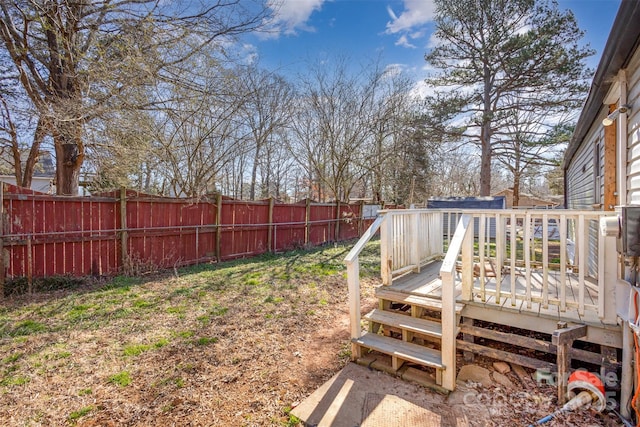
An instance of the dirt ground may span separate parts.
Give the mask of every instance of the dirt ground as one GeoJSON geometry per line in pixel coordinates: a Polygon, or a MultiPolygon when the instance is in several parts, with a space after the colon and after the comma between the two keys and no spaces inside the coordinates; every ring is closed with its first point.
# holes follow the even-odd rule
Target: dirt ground
{"type": "MultiPolygon", "coordinates": [[[[298,421],[289,412],[348,363],[350,354],[346,280],[342,260],[350,247],[346,245],[181,270],[177,273],[143,278],[120,277],[105,283],[93,283],[84,288],[11,298],[0,309],[0,426],[296,426],[298,421]]],[[[374,244],[363,254],[362,289],[366,309],[374,306],[373,289],[379,275],[375,262],[377,249],[374,244]]],[[[530,421],[535,414],[525,414],[522,407],[511,405],[506,412],[512,420],[530,421]]],[[[600,415],[590,414],[587,423],[565,425],[612,425],[600,415]]]]}

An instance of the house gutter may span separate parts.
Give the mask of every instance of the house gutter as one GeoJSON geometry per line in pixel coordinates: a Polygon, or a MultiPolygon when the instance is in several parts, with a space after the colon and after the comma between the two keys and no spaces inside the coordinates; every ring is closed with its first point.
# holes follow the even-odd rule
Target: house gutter
{"type": "Polygon", "coordinates": [[[601,110],[604,100],[612,85],[616,80],[619,70],[625,68],[630,60],[633,53],[640,43],[640,0],[622,0],[620,7],[615,19],[587,97],[572,137],[566,150],[563,162],[563,170],[565,174],[579,147],[601,110]]]}

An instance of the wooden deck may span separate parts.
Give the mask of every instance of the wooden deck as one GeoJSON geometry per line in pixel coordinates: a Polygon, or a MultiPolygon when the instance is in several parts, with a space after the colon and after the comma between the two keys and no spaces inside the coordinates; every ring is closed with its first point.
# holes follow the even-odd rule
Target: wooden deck
{"type": "MultiPolygon", "coordinates": [[[[485,301],[482,301],[482,293],[480,280],[476,277],[474,282],[473,301],[463,301],[461,297],[461,285],[458,279],[456,291],[458,295],[457,300],[467,305],[462,313],[480,309],[490,310],[495,312],[525,315],[529,318],[537,317],[556,322],[561,321],[572,323],[578,323],[605,329],[617,328],[616,324],[604,324],[595,311],[586,309],[583,315],[579,314],[578,306],[579,296],[578,278],[574,273],[567,274],[566,298],[567,304],[566,310],[562,311],[559,305],[555,305],[550,302],[546,307],[542,301],[542,290],[543,282],[541,272],[532,269],[531,276],[531,301],[528,305],[526,298],[526,286],[524,274],[517,270],[515,284],[516,299],[511,298],[511,274],[503,274],[501,280],[501,297],[499,303],[496,303],[496,277],[485,277],[485,301]]],[[[439,272],[442,262],[435,261],[421,268],[420,273],[410,273],[394,279],[390,288],[407,293],[434,298],[440,298],[442,294],[442,282],[439,277],[439,272]]],[[[597,283],[592,279],[585,279],[585,299],[588,304],[598,306],[598,292],[597,283]]],[[[559,298],[561,292],[559,277],[550,272],[548,279],[548,294],[550,299],[559,298]]]]}

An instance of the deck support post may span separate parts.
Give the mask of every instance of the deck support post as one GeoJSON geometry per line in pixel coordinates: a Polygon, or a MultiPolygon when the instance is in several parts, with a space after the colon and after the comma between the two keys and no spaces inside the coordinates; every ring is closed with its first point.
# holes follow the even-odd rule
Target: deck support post
{"type": "Polygon", "coordinates": [[[564,325],[558,325],[563,327],[554,331],[552,335],[552,344],[557,346],[557,364],[558,370],[557,375],[558,397],[558,404],[562,405],[566,402],[567,394],[568,378],[571,362],[570,350],[574,340],[585,337],[587,333],[587,325],[580,325],[568,327],[564,325]]]}
{"type": "Polygon", "coordinates": [[[393,240],[393,215],[390,211],[384,214],[384,219],[380,229],[381,274],[382,284],[388,286],[392,284],[392,268],[393,270],[392,255],[393,252],[391,247],[393,240]]]}
{"type": "Polygon", "coordinates": [[[442,284],[442,293],[441,298],[442,304],[441,319],[442,327],[441,350],[441,359],[445,369],[442,373],[442,385],[446,390],[454,391],[456,382],[456,344],[457,328],[455,276],[456,271],[457,255],[461,248],[463,252],[463,293],[464,291],[464,278],[473,280],[473,274],[472,267],[468,267],[466,273],[464,269],[464,259],[472,259],[473,245],[473,219],[471,215],[463,214],[449,245],[449,250],[443,261],[440,273],[442,284]],[[457,248],[452,251],[451,248],[457,248]]]}
{"type": "MultiPolygon", "coordinates": [[[[474,359],[474,352],[465,350],[463,354],[464,361],[467,363],[473,363],[474,359]]],[[[467,317],[463,317],[462,321],[463,325],[473,327],[474,325],[474,319],[467,317]]],[[[470,334],[463,333],[463,341],[471,343],[474,343],[474,336],[470,334]]]]}
{"type": "Polygon", "coordinates": [[[411,222],[410,229],[414,231],[409,234],[411,253],[411,262],[414,266],[413,272],[420,273],[420,264],[421,258],[419,242],[419,238],[423,237],[426,230],[421,230],[419,227],[419,212],[414,212],[411,216],[411,222]]]}
{"type": "MultiPolygon", "coordinates": [[[[352,340],[357,339],[361,337],[361,325],[360,302],[359,264],[358,258],[354,260],[346,262],[347,270],[348,294],[348,300],[350,315],[350,333],[352,340]]],[[[360,346],[352,341],[352,352],[351,357],[354,361],[361,357],[361,351],[360,346]]]]}

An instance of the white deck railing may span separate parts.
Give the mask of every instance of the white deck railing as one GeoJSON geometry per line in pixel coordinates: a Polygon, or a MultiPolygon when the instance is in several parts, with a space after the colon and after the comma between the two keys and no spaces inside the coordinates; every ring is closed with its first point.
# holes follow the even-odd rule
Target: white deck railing
{"type": "Polygon", "coordinates": [[[381,273],[383,284],[387,285],[391,284],[393,278],[412,271],[419,272],[422,266],[435,258],[443,256],[442,212],[437,210],[413,209],[411,210],[393,210],[381,211],[381,215],[385,218],[380,230],[381,246],[381,273]]]}
{"type": "Polygon", "coordinates": [[[614,212],[557,210],[463,210],[453,211],[418,209],[382,211],[381,215],[386,217],[381,226],[381,272],[383,284],[390,285],[395,277],[414,271],[419,273],[421,265],[444,254],[448,250],[458,223],[463,214],[470,215],[473,238],[472,252],[468,258],[473,261],[458,263],[458,268],[468,273],[462,285],[462,299],[468,301],[477,300],[502,305],[506,297],[512,307],[524,302],[529,310],[534,303],[540,303],[544,309],[557,305],[562,313],[569,308],[576,309],[581,317],[587,312],[595,313],[600,319],[615,322],[615,298],[611,297],[616,281],[616,263],[615,238],[601,236],[597,229],[600,217],[614,215],[614,212]]]}
{"type": "Polygon", "coordinates": [[[463,273],[471,266],[475,269],[463,276],[462,299],[468,301],[476,300],[502,305],[506,297],[512,307],[524,302],[529,310],[535,302],[545,309],[557,305],[561,313],[570,308],[576,309],[581,317],[587,312],[596,313],[600,319],[615,323],[615,299],[613,295],[617,274],[617,257],[614,237],[604,237],[599,232],[599,218],[615,214],[610,212],[557,210],[492,210],[488,211],[465,211],[475,219],[470,226],[474,227],[473,264],[462,262],[461,266],[463,273]]]}
{"type": "MultiPolygon", "coordinates": [[[[443,312],[443,363],[447,366],[455,365],[455,329],[456,271],[460,271],[461,301],[480,301],[486,304],[519,306],[523,304],[530,310],[534,303],[545,309],[556,305],[561,313],[574,308],[580,315],[614,324],[616,320],[615,291],[617,280],[617,256],[614,237],[604,237],[597,231],[600,217],[614,215],[614,212],[556,210],[466,210],[450,211],[426,209],[381,211],[380,215],[346,257],[352,339],[361,337],[359,263],[358,256],[366,244],[380,228],[381,244],[381,276],[384,285],[392,285],[394,279],[410,272],[419,272],[424,263],[439,257],[445,257],[441,271],[443,312]]],[[[443,372],[443,385],[447,388],[447,373],[443,372]]]]}

